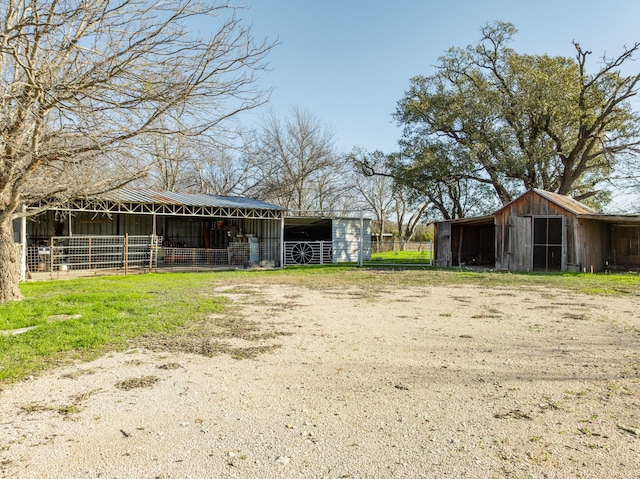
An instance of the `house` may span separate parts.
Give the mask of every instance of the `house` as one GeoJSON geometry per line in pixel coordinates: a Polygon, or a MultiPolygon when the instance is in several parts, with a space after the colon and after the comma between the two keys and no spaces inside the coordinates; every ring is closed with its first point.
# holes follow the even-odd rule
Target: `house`
{"type": "Polygon", "coordinates": [[[640,269],[640,215],[612,215],[600,213],[569,197],[533,188],[489,216],[442,221],[435,224],[435,265],[441,267],[474,265],[510,271],[543,271],[596,272],[608,269],[640,269]]]}

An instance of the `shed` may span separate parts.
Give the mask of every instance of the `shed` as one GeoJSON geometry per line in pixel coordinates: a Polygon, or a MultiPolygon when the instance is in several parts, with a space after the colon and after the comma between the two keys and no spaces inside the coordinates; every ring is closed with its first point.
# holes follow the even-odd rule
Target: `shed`
{"type": "Polygon", "coordinates": [[[491,216],[444,221],[436,224],[435,265],[443,267],[451,266],[482,265],[508,271],[601,271],[608,268],[637,269],[640,265],[640,215],[609,215],[600,213],[569,197],[533,188],[498,210],[491,216]]]}
{"type": "Polygon", "coordinates": [[[322,264],[344,262],[355,262],[371,259],[371,220],[363,217],[353,217],[347,214],[338,215],[298,216],[286,216],[284,220],[284,265],[317,264],[322,264]]]}
{"type": "Polygon", "coordinates": [[[285,208],[248,198],[171,192],[159,192],[146,189],[121,188],[97,197],[78,198],[54,207],[47,207],[46,203],[29,205],[28,209],[44,211],[26,222],[26,235],[29,254],[28,265],[30,271],[65,269],[113,268],[113,264],[125,263],[125,269],[132,258],[114,260],[120,256],[126,256],[122,237],[136,238],[139,243],[140,264],[149,265],[150,249],[155,246],[154,241],[159,241],[156,260],[163,266],[176,266],[210,267],[226,265],[246,265],[252,263],[267,263],[275,266],[281,263],[282,222],[285,208]],[[59,252],[54,262],[55,251],[59,252]]]}
{"type": "MultiPolygon", "coordinates": [[[[23,271],[33,275],[40,273],[59,276],[87,270],[146,270],[162,268],[203,269],[257,265],[268,267],[279,267],[294,264],[319,264],[341,262],[356,262],[371,258],[370,220],[361,216],[351,217],[334,214],[329,216],[295,216],[284,208],[250,198],[154,191],[146,189],[121,188],[97,197],[75,199],[51,208],[45,203],[29,205],[28,209],[43,211],[27,221],[20,222],[18,228],[25,224],[27,245],[23,271]]],[[[16,241],[22,242],[21,233],[16,232],[16,241]]]]}

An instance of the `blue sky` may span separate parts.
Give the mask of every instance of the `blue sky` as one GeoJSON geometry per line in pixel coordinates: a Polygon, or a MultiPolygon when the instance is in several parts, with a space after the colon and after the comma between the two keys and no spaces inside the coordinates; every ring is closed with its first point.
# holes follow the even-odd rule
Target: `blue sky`
{"type": "Polygon", "coordinates": [[[401,132],[391,116],[413,76],[432,73],[439,57],[451,46],[463,47],[478,40],[480,27],[489,22],[500,20],[513,22],[519,31],[511,47],[522,53],[574,56],[573,39],[592,52],[592,69],[596,70],[598,61],[605,53],[610,56],[621,52],[624,46],[640,40],[640,0],[617,0],[613,2],[582,0],[499,1],[495,0],[446,2],[426,0],[241,0],[240,5],[248,8],[240,14],[253,28],[255,37],[279,38],[280,43],[269,55],[270,71],[261,75],[262,86],[275,88],[269,105],[280,115],[286,115],[289,107],[297,104],[334,129],[338,147],[346,152],[358,146],[370,150],[394,151],[401,132]]]}

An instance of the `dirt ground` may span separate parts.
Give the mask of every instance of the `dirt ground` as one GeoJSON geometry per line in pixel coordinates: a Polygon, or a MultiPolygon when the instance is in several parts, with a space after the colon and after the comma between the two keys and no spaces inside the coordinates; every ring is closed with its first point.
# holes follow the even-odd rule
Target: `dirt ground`
{"type": "Polygon", "coordinates": [[[234,301],[233,314],[210,318],[210,336],[187,348],[187,339],[150,342],[139,348],[62,368],[0,390],[0,478],[599,478],[640,478],[640,297],[591,296],[546,289],[524,291],[470,286],[409,288],[376,292],[358,288],[313,290],[301,287],[243,285],[218,289],[234,301]]]}

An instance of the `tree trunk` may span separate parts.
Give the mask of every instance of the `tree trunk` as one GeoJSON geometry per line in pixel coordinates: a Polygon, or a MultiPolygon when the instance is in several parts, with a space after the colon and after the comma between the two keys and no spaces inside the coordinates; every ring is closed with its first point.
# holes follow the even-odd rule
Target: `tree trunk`
{"type": "Polygon", "coordinates": [[[3,267],[0,270],[0,304],[12,300],[17,300],[22,298],[19,288],[19,264],[18,249],[14,241],[13,225],[11,219],[0,223],[0,263],[3,267]]]}

